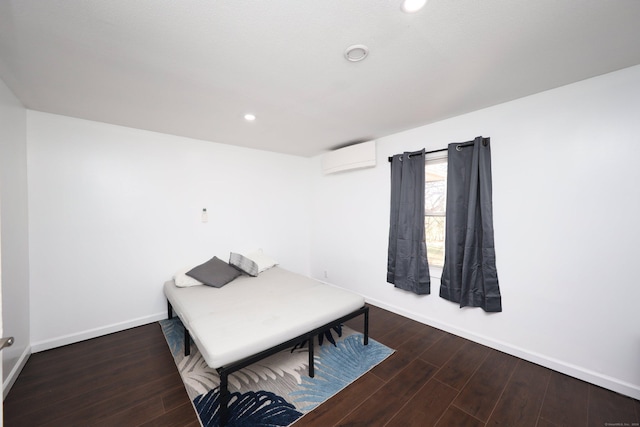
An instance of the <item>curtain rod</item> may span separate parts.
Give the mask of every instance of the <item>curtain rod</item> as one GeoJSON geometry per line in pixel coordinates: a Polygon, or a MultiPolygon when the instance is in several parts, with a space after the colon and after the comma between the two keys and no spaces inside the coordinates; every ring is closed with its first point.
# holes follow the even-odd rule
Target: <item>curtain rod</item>
{"type": "MultiPolygon", "coordinates": [[[[474,144],[474,141],[470,141],[470,142],[458,144],[455,149],[459,151],[464,147],[471,146],[474,144]]],[[[425,151],[425,155],[430,154],[441,152],[448,151],[448,148],[443,148],[441,149],[434,150],[426,152],[425,151]]],[[[489,138],[483,138],[482,142],[483,146],[486,146],[489,140],[489,138]]],[[[393,156],[389,156],[387,161],[391,162],[393,158],[393,156]]],[[[410,155],[409,153],[409,159],[413,154],[412,152],[410,155]]]]}

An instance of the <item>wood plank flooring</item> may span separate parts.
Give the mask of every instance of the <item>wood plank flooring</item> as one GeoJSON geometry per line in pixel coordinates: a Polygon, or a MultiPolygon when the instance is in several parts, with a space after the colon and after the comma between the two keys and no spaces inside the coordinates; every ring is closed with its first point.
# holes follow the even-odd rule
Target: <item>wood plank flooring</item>
{"type": "MultiPolygon", "coordinates": [[[[397,350],[392,356],[296,423],[296,427],[309,426],[439,426],[578,427],[603,427],[608,424],[632,427],[640,425],[640,402],[430,327],[371,305],[370,337],[397,350]]],[[[159,326],[155,323],[32,355],[4,402],[4,426],[153,426],[190,427],[199,425],[159,326]]],[[[352,329],[362,330],[361,318],[347,322],[352,329]]]]}

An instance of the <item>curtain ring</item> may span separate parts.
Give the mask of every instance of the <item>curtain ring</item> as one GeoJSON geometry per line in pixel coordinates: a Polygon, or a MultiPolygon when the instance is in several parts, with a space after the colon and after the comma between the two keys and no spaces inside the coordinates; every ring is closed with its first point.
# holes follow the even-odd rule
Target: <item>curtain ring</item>
{"type": "Polygon", "coordinates": [[[462,147],[461,145],[457,145],[456,147],[456,151],[462,151],[462,147]]]}

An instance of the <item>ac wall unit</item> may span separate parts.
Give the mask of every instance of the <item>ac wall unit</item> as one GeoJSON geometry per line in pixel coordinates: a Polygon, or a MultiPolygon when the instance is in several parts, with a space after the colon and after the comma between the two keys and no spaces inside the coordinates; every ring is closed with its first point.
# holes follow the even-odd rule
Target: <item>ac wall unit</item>
{"type": "Polygon", "coordinates": [[[376,164],[376,151],[375,140],[353,145],[327,153],[322,157],[322,169],[324,174],[328,174],[355,169],[374,167],[376,164]]]}

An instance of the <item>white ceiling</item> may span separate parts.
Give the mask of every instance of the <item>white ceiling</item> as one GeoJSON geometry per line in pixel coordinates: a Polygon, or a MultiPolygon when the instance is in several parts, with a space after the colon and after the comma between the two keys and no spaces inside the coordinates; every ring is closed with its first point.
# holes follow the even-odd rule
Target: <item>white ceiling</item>
{"type": "Polygon", "coordinates": [[[373,139],[640,63],[640,0],[430,0],[422,11],[410,15],[400,11],[400,0],[108,0],[0,0],[0,77],[29,109],[201,139],[309,157],[354,142],[373,139]],[[351,44],[367,44],[371,53],[363,62],[346,62],[343,52],[351,44]],[[258,118],[250,124],[242,118],[249,111],[258,118]]]}

